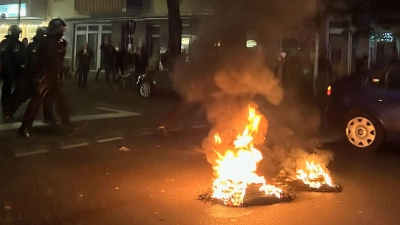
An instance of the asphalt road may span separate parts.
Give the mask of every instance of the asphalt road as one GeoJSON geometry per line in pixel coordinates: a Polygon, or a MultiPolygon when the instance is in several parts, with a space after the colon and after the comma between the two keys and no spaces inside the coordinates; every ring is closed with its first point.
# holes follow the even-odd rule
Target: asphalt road
{"type": "MultiPolygon", "coordinates": [[[[400,157],[395,147],[384,147],[381,152],[374,154],[351,151],[341,142],[323,147],[335,153],[334,159],[329,166],[333,179],[343,187],[343,192],[337,193],[295,192],[296,196],[293,201],[268,205],[244,207],[230,207],[214,203],[197,200],[198,196],[209,190],[213,177],[213,171],[200,147],[201,140],[207,135],[208,127],[200,113],[192,112],[180,121],[170,137],[161,137],[154,131],[161,118],[178,105],[178,100],[162,99],[141,100],[133,93],[124,93],[117,90],[108,90],[104,92],[92,84],[87,92],[79,92],[73,87],[68,88],[75,111],[74,119],[91,122],[76,135],[67,137],[51,131],[39,123],[35,128],[37,138],[30,140],[24,140],[15,135],[17,124],[7,125],[0,124],[0,146],[3,156],[0,162],[0,201],[5,207],[3,216],[12,215],[14,224],[131,224],[146,225],[166,224],[170,225],[233,224],[308,224],[367,224],[400,224],[400,197],[398,193],[400,186],[400,157]],[[130,150],[121,151],[122,146],[130,150]]],[[[275,176],[279,168],[265,157],[266,165],[262,166],[259,171],[269,180],[275,176]]]]}

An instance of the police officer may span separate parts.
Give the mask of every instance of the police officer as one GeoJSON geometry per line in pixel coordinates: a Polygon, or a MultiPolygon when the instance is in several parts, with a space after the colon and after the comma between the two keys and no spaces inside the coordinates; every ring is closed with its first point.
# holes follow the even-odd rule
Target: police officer
{"type": "MultiPolygon", "coordinates": [[[[34,95],[38,87],[39,81],[41,77],[41,74],[38,68],[39,55],[38,54],[39,48],[44,39],[46,31],[46,27],[37,27],[36,34],[33,38],[33,42],[29,43],[26,49],[27,55],[27,60],[25,68],[20,80],[17,85],[15,89],[9,98],[8,103],[4,106],[3,113],[5,122],[9,122],[13,115],[22,104],[27,100],[34,95]]],[[[52,102],[50,98],[44,98],[43,110],[45,123],[49,123],[55,126],[56,124],[55,119],[53,116],[53,106],[52,102]]]]}
{"type": "Polygon", "coordinates": [[[39,48],[38,54],[40,57],[38,63],[38,70],[41,75],[37,90],[29,104],[24,115],[21,127],[18,131],[19,135],[29,138],[32,137],[31,128],[39,109],[45,98],[51,98],[56,104],[57,113],[60,117],[64,132],[69,135],[77,132],[79,128],[76,127],[70,120],[70,108],[66,100],[66,96],[61,90],[58,80],[58,75],[62,72],[67,43],[64,39],[62,39],[66,26],[65,22],[62,20],[57,18],[50,21],[47,31],[46,36],[41,44],[39,48]]]}
{"type": "Polygon", "coordinates": [[[25,63],[25,48],[23,44],[19,41],[19,37],[22,31],[18,25],[11,25],[8,30],[8,35],[6,35],[4,40],[0,44],[0,55],[2,63],[1,76],[3,79],[3,83],[1,99],[2,106],[3,112],[3,119],[8,120],[7,116],[4,113],[5,104],[6,105],[11,94],[14,81],[17,81],[19,78],[25,63]]]}

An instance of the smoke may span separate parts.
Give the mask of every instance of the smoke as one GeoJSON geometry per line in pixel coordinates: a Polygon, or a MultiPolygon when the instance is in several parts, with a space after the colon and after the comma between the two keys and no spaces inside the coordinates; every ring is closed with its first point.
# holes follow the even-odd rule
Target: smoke
{"type": "Polygon", "coordinates": [[[274,75],[274,61],[280,49],[279,39],[286,35],[293,36],[302,20],[314,15],[314,0],[268,0],[246,0],[220,0],[216,5],[217,17],[213,17],[199,25],[197,38],[190,50],[190,62],[183,64],[178,64],[174,70],[173,79],[175,87],[185,101],[199,103],[206,108],[208,120],[212,126],[209,136],[203,140],[202,146],[210,163],[214,165],[216,157],[214,150],[223,152],[233,146],[221,145],[215,150],[214,135],[219,134],[226,143],[231,143],[243,130],[249,105],[253,106],[265,115],[261,124],[258,140],[259,144],[263,144],[265,136],[272,145],[281,146],[288,140],[292,140],[290,147],[297,146],[296,135],[297,130],[301,130],[305,133],[310,134],[314,132],[318,120],[314,119],[315,114],[295,102],[282,104],[283,99],[291,94],[285,93],[274,75]],[[246,48],[246,39],[257,39],[258,47],[252,50],[246,48]]]}

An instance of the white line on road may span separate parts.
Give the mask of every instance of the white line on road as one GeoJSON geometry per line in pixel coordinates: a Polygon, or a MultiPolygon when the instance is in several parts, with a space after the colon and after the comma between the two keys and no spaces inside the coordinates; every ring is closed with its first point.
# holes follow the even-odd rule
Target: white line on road
{"type": "Polygon", "coordinates": [[[151,135],[156,133],[157,132],[152,132],[148,131],[150,132],[144,132],[138,134],[140,135],[151,135]]]}
{"type": "MultiPolygon", "coordinates": [[[[96,107],[96,109],[98,109],[106,111],[111,111],[112,113],[89,115],[75,116],[71,117],[72,121],[83,121],[96,120],[103,119],[120,118],[125,117],[138,116],[143,115],[139,113],[120,110],[112,109],[101,107],[96,107]]],[[[10,130],[14,130],[19,128],[21,126],[21,122],[14,122],[16,123],[12,123],[0,124],[0,131],[10,130]]],[[[35,127],[43,126],[47,124],[37,121],[35,121],[33,125],[35,127]]]]}
{"type": "Polygon", "coordinates": [[[49,152],[49,151],[46,146],[39,146],[39,147],[23,149],[19,149],[15,151],[14,156],[17,157],[22,157],[29,156],[33,155],[46,153],[49,152]]]}
{"type": "Polygon", "coordinates": [[[193,129],[202,128],[204,128],[208,126],[206,125],[195,125],[197,126],[192,126],[193,129]]]}
{"type": "Polygon", "coordinates": [[[101,143],[108,142],[112,141],[119,140],[123,139],[123,137],[112,137],[114,138],[110,138],[104,139],[96,140],[97,143],[101,143]]]}
{"type": "Polygon", "coordinates": [[[68,145],[61,146],[60,148],[63,149],[69,149],[81,147],[89,145],[90,144],[86,142],[84,143],[80,143],[68,145]]]}

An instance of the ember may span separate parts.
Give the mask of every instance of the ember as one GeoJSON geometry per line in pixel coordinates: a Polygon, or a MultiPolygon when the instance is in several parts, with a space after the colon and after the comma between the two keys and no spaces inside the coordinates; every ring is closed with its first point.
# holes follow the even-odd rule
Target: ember
{"type": "MultiPolygon", "coordinates": [[[[218,156],[217,165],[214,167],[216,178],[213,183],[213,191],[211,197],[221,201],[226,205],[233,206],[241,206],[243,205],[247,190],[250,185],[255,185],[258,187],[257,192],[269,197],[276,199],[282,199],[285,195],[282,189],[274,186],[266,184],[265,178],[256,174],[255,172],[259,163],[263,159],[261,152],[254,147],[254,138],[258,131],[258,127],[262,117],[261,115],[257,113],[255,108],[249,106],[248,117],[247,116],[248,122],[243,132],[239,134],[233,144],[234,146],[234,150],[227,150],[224,155],[221,154],[217,151],[215,151],[218,156]]],[[[217,133],[214,137],[215,144],[220,144],[224,141],[217,133]]]]}

